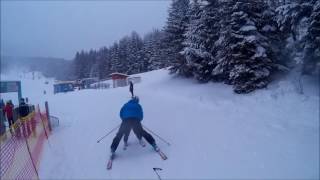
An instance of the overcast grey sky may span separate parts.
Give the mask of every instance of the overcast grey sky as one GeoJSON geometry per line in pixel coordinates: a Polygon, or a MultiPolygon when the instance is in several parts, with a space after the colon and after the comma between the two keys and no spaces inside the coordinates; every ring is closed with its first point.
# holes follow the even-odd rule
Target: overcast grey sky
{"type": "Polygon", "coordinates": [[[137,31],[140,35],[150,32],[153,28],[162,28],[166,22],[167,14],[167,10],[171,1],[167,0],[137,1],[139,0],[115,1],[1,1],[1,54],[13,56],[32,56],[59,57],[68,59],[72,59],[77,51],[83,49],[88,50],[91,48],[96,49],[104,46],[108,46],[125,35],[130,34],[133,30],[137,31]]]}

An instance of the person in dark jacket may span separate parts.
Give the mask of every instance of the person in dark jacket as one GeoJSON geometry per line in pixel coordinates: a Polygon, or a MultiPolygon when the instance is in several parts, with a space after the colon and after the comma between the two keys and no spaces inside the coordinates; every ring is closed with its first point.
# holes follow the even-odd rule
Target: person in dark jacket
{"type": "MultiPolygon", "coordinates": [[[[30,112],[29,107],[29,105],[25,103],[24,99],[22,98],[21,98],[18,110],[19,114],[19,118],[22,118],[28,116],[30,112]]],[[[24,137],[28,137],[31,133],[31,129],[30,125],[31,127],[30,121],[22,121],[21,126],[24,137]]],[[[20,136],[20,130],[17,130],[17,135],[20,136]]]]}
{"type": "Polygon", "coordinates": [[[4,117],[5,115],[4,109],[5,105],[3,99],[0,99],[0,108],[2,111],[4,117]]]}
{"type": "Polygon", "coordinates": [[[1,98],[0,100],[0,135],[1,137],[4,133],[5,134],[6,131],[5,122],[4,108],[2,102],[3,104],[3,100],[1,98]]]}
{"type": "Polygon", "coordinates": [[[135,96],[125,104],[123,106],[120,111],[120,117],[122,120],[122,122],[118,131],[111,145],[111,157],[113,157],[116,150],[123,135],[128,134],[129,134],[132,128],[134,132],[138,138],[138,139],[142,139],[143,136],[149,144],[153,147],[155,151],[159,151],[158,145],[157,147],[154,137],[144,130],[141,124],[141,122],[143,118],[143,110],[140,104],[139,103],[139,97],[135,96]]]}
{"type": "Polygon", "coordinates": [[[133,88],[133,82],[131,80],[129,83],[130,85],[129,90],[132,96],[132,99],[134,97],[133,88]]]}
{"type": "MultiPolygon", "coordinates": [[[[124,147],[125,149],[128,145],[128,140],[130,133],[131,130],[127,132],[124,134],[124,147]]],[[[129,90],[132,96],[130,97],[133,98],[134,96],[134,91],[133,82],[131,81],[129,81],[129,90]]],[[[142,139],[139,139],[139,142],[144,148],[145,144],[142,139]]]]}
{"type": "Polygon", "coordinates": [[[2,99],[0,99],[0,108],[3,109],[5,105],[4,102],[4,100],[2,99]]]}
{"type": "Polygon", "coordinates": [[[25,102],[24,98],[21,98],[20,102],[19,107],[18,109],[20,118],[23,117],[27,116],[29,113],[29,107],[25,102]]]}

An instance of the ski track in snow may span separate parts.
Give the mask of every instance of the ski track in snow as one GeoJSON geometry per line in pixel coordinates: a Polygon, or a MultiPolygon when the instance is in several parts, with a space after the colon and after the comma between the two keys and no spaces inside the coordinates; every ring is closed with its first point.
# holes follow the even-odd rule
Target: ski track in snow
{"type": "MultiPolygon", "coordinates": [[[[319,178],[319,92],[319,84],[313,85],[307,81],[304,95],[296,93],[292,84],[287,80],[271,83],[268,88],[246,95],[233,94],[231,86],[218,83],[199,84],[195,81],[188,79],[184,79],[169,75],[165,69],[141,74],[143,82],[135,85],[135,92],[139,97],[144,110],[144,116],[143,125],[157,133],[171,143],[170,147],[154,136],[161,149],[168,156],[168,160],[164,161],[152,150],[151,146],[141,147],[138,142],[133,132],[131,132],[127,150],[123,151],[123,141],[119,145],[111,171],[105,170],[110,151],[109,148],[116,131],[98,144],[97,140],[120,123],[119,112],[120,108],[130,97],[128,87],[100,90],[83,90],[53,95],[53,80],[49,79],[49,84],[45,86],[43,78],[32,80],[30,75],[22,76],[23,95],[29,97],[31,103],[40,103],[43,110],[45,100],[48,100],[51,114],[60,118],[60,126],[54,129],[45,148],[39,170],[41,179],[113,179],[123,179],[127,178],[140,179],[158,178],[151,168],[158,167],[164,169],[158,173],[164,179],[239,178],[276,178],[280,179],[305,178],[319,178]],[[44,88],[48,94],[43,95],[44,88]]],[[[2,79],[15,79],[16,75],[2,76],[2,79]]],[[[7,98],[13,98],[12,94],[6,94],[7,98]]]]}

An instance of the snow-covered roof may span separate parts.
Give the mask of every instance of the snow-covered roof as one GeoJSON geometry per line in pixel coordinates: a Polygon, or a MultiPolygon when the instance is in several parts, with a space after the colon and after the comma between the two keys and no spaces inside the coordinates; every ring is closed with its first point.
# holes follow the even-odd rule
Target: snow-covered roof
{"type": "Polygon", "coordinates": [[[92,77],[94,78],[83,78],[79,80],[95,80],[99,78],[95,77],[92,77]]]}
{"type": "Polygon", "coordinates": [[[73,81],[55,81],[54,85],[55,84],[70,84],[75,82],[73,81]]]}
{"type": "Polygon", "coordinates": [[[114,73],[109,74],[112,76],[113,75],[120,75],[129,77],[129,75],[121,73],[116,72],[114,73]]]}

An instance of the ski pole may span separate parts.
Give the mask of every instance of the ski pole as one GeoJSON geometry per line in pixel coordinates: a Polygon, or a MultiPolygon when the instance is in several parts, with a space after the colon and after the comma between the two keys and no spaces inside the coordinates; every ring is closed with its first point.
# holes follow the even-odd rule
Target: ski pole
{"type": "Polygon", "coordinates": [[[158,137],[158,138],[164,142],[169,146],[172,145],[170,143],[165,140],[155,133],[149,129],[147,127],[143,125],[144,128],[154,135],[158,137]]]}
{"type": "Polygon", "coordinates": [[[118,125],[110,131],[105,135],[98,140],[97,139],[97,143],[98,143],[110,134],[117,129],[120,125],[121,124],[118,125]]]}
{"type": "Polygon", "coordinates": [[[153,168],[154,171],[158,177],[159,180],[161,180],[161,178],[157,171],[158,170],[162,171],[161,170],[163,169],[159,168],[153,168]]]}

